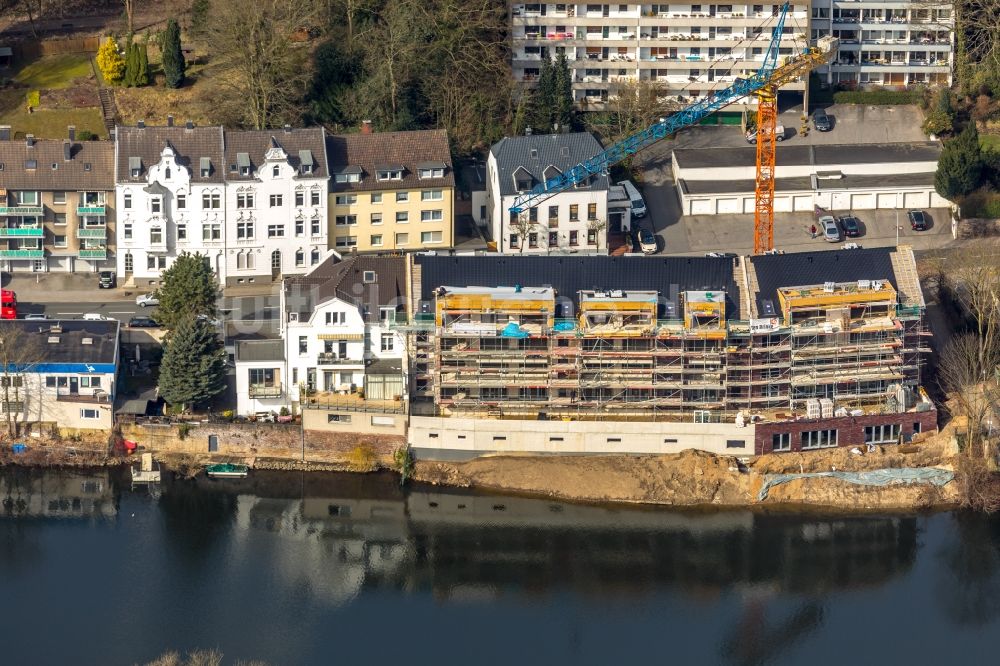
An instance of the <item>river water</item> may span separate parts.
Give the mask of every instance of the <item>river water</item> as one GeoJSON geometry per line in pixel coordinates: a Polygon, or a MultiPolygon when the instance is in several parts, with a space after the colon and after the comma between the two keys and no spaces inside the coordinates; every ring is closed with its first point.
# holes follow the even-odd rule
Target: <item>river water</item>
{"type": "Polygon", "coordinates": [[[0,662],[7,664],[142,664],[169,650],[220,648],[229,664],[238,659],[258,659],[277,664],[421,663],[446,664],[628,664],[644,662],[688,664],[996,663],[1000,600],[1000,521],[960,514],[848,517],[742,512],[715,513],[600,507],[418,487],[402,491],[394,477],[322,474],[255,473],[245,481],[166,481],[158,494],[132,489],[118,471],[45,471],[0,468],[0,662]]]}

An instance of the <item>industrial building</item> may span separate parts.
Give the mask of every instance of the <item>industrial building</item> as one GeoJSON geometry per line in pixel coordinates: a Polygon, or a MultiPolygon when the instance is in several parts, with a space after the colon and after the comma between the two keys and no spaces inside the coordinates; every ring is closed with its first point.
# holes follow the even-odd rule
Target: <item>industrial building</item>
{"type": "MultiPolygon", "coordinates": [[[[558,421],[559,427],[537,424],[525,436],[549,430],[574,431],[565,422],[623,421],[668,422],[753,428],[725,445],[755,453],[896,441],[936,427],[933,406],[920,387],[923,356],[930,351],[929,334],[923,322],[924,303],[911,249],[902,247],[735,258],[679,257],[568,257],[418,256],[413,259],[414,318],[407,323],[414,382],[411,428],[431,436],[448,420],[479,419],[479,431],[490,418],[500,432],[524,431],[509,420],[558,421]],[[435,417],[423,425],[419,416],[435,417]]],[[[697,435],[698,427],[687,426],[684,434],[697,435]]],[[[493,440],[506,441],[509,434],[493,434],[493,440]]],[[[550,441],[571,441],[560,434],[550,441]]]]}

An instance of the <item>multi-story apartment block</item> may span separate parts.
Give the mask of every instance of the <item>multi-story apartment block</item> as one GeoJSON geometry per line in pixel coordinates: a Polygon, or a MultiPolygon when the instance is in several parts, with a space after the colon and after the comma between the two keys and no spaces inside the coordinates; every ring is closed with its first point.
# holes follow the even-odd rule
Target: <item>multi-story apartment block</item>
{"type": "Polygon", "coordinates": [[[0,250],[0,262],[7,271],[34,271],[91,272],[114,266],[114,248],[115,238],[113,145],[106,141],[76,141],[74,128],[70,127],[66,140],[39,140],[30,135],[23,140],[11,140],[11,127],[0,127],[0,250]]]}
{"type": "Polygon", "coordinates": [[[339,252],[429,250],[451,248],[454,243],[454,198],[455,180],[447,133],[443,130],[373,133],[367,123],[360,134],[328,136],[327,151],[331,174],[329,236],[333,248],[339,252]]]}
{"type": "Polygon", "coordinates": [[[911,249],[903,247],[725,259],[670,257],[651,259],[624,257],[467,257],[417,256],[413,272],[414,318],[410,323],[415,403],[431,404],[438,417],[535,419],[540,413],[558,420],[676,420],[699,423],[768,423],[776,436],[756,448],[788,451],[793,437],[796,450],[859,442],[880,443],[935,427],[932,405],[920,388],[922,358],[929,350],[923,318],[924,303],[911,249]],[[796,422],[798,418],[843,420],[840,441],[836,429],[796,422]]]}
{"type": "Polygon", "coordinates": [[[296,408],[309,399],[325,402],[336,401],[341,396],[361,394],[368,400],[402,400],[406,395],[405,334],[392,327],[398,315],[404,320],[407,304],[406,262],[402,256],[357,255],[344,258],[333,254],[306,275],[284,280],[281,296],[280,340],[242,341],[237,344],[236,357],[238,408],[240,414],[280,410],[282,406],[296,408]]]}
{"type": "Polygon", "coordinates": [[[510,211],[518,196],[599,153],[603,149],[590,133],[534,135],[504,138],[492,147],[487,162],[486,206],[492,235],[500,253],[587,252],[594,253],[608,253],[607,235],[628,229],[629,219],[627,197],[622,207],[609,212],[609,186],[607,175],[596,175],[574,187],[554,195],[518,214],[510,211]]]}
{"type": "MultiPolygon", "coordinates": [[[[532,4],[515,2],[510,5],[514,80],[530,83],[539,76],[541,59],[565,55],[572,70],[574,99],[580,106],[599,108],[616,94],[619,82],[654,81],[663,88],[663,99],[686,104],[727,86],[760,68],[781,4],[532,4]]],[[[797,0],[791,6],[781,39],[780,55],[789,55],[805,46],[809,23],[809,1],[797,0]]],[[[784,85],[783,90],[803,90],[803,81],[784,85]]]]}
{"type": "Polygon", "coordinates": [[[175,258],[185,252],[203,254],[220,280],[225,280],[227,264],[225,254],[226,237],[225,180],[226,168],[222,127],[195,127],[190,121],[184,126],[174,126],[169,118],[167,127],[147,127],[141,120],[137,127],[116,127],[115,162],[116,204],[119,216],[118,235],[118,273],[128,284],[147,285],[156,283],[175,258]]]}
{"type": "Polygon", "coordinates": [[[325,134],[322,128],[293,129],[288,126],[281,130],[225,131],[226,185],[226,261],[225,276],[228,284],[278,280],[284,275],[300,274],[319,264],[327,252],[327,211],[329,178],[326,159],[325,134]]]}
{"type": "Polygon", "coordinates": [[[953,5],[944,3],[838,0],[812,0],[811,39],[817,39],[825,35],[832,35],[840,40],[838,52],[829,66],[820,71],[828,83],[845,85],[901,87],[911,85],[950,85],[952,79],[954,14],[953,5]]]}

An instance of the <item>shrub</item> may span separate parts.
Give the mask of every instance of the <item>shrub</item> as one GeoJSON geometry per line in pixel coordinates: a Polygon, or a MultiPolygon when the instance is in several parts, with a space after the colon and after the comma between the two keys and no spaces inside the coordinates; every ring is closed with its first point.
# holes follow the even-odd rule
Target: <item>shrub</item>
{"type": "Polygon", "coordinates": [[[401,476],[400,481],[401,485],[405,484],[412,475],[413,471],[414,463],[410,449],[406,446],[402,446],[394,451],[393,456],[393,460],[396,467],[399,471],[401,476]]]}
{"type": "Polygon", "coordinates": [[[231,421],[235,418],[235,414],[233,410],[224,410],[222,413],[222,417],[227,420],[231,421]]]}
{"type": "Polygon", "coordinates": [[[953,131],[953,117],[950,115],[940,110],[932,110],[927,113],[922,128],[925,134],[931,134],[938,135],[953,131]]]}
{"type": "Polygon", "coordinates": [[[875,89],[875,90],[840,91],[834,93],[833,98],[834,103],[843,104],[886,105],[902,105],[919,103],[922,97],[922,92],[915,90],[898,91],[892,90],[875,89]]]}
{"type": "Polygon", "coordinates": [[[92,141],[97,140],[98,136],[94,133],[88,130],[78,130],[76,136],[79,141],[92,141]]]}
{"type": "Polygon", "coordinates": [[[960,205],[961,215],[963,219],[981,218],[986,219],[1000,219],[1000,193],[993,192],[983,189],[974,192],[963,198],[960,205]]]}
{"type": "Polygon", "coordinates": [[[27,101],[27,105],[33,108],[37,109],[40,105],[40,90],[33,90],[28,93],[26,97],[27,101]]]}
{"type": "Polygon", "coordinates": [[[104,43],[99,48],[96,59],[98,67],[105,80],[109,83],[118,83],[123,79],[125,72],[125,62],[119,52],[119,48],[118,44],[113,37],[108,36],[104,43]]]}
{"type": "Polygon", "coordinates": [[[178,425],[178,436],[180,440],[185,440],[191,429],[191,425],[186,423],[182,423],[178,425]]]}
{"type": "Polygon", "coordinates": [[[283,405],[280,409],[279,414],[281,416],[288,416],[290,415],[290,411],[288,407],[283,405]]]}
{"type": "Polygon", "coordinates": [[[348,454],[348,464],[351,470],[357,472],[369,472],[377,470],[377,457],[373,448],[368,443],[363,443],[354,447],[348,454]]]}

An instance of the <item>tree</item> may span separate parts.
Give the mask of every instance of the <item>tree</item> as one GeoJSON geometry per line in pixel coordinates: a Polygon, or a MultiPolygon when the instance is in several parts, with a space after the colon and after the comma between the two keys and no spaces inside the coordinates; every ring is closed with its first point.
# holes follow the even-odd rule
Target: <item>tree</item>
{"type": "Polygon", "coordinates": [[[0,398],[4,406],[10,407],[3,410],[6,416],[8,434],[12,436],[18,434],[19,423],[26,418],[29,410],[27,406],[28,388],[26,378],[32,367],[39,359],[41,351],[37,342],[21,327],[12,321],[0,321],[0,398]]]}
{"type": "Polygon", "coordinates": [[[112,36],[108,36],[104,43],[100,46],[96,58],[97,64],[105,80],[109,83],[113,84],[121,81],[125,72],[125,61],[119,52],[119,46],[112,36]]]}
{"type": "Polygon", "coordinates": [[[134,85],[138,87],[145,86],[149,84],[148,59],[148,52],[146,43],[136,44],[137,56],[137,66],[134,85]]]}
{"type": "Polygon", "coordinates": [[[943,349],[938,366],[939,376],[943,389],[957,402],[960,412],[966,419],[966,434],[965,450],[972,458],[981,459],[989,454],[987,442],[984,436],[984,425],[993,410],[993,405],[1000,397],[995,374],[999,357],[996,352],[997,344],[990,345],[990,356],[982,356],[983,346],[977,334],[969,332],[956,335],[943,349]]]}
{"type": "Polygon", "coordinates": [[[553,130],[571,130],[573,125],[573,111],[574,105],[572,87],[572,75],[565,55],[561,53],[557,56],[553,71],[553,87],[554,91],[553,106],[553,130]]]}
{"type": "Polygon", "coordinates": [[[183,84],[185,73],[185,62],[181,46],[180,29],[175,19],[170,19],[165,33],[162,51],[162,63],[166,81],[166,87],[171,88],[178,88],[183,84]]]}
{"type": "Polygon", "coordinates": [[[982,160],[977,129],[974,123],[970,123],[958,136],[946,142],[942,149],[935,178],[935,188],[942,197],[951,199],[968,194],[980,186],[982,171],[982,160]]]}
{"type": "Polygon", "coordinates": [[[217,300],[220,296],[215,276],[208,263],[208,258],[200,254],[182,253],[176,260],[163,274],[163,283],[157,293],[159,301],[155,317],[158,322],[172,331],[185,319],[198,316],[213,318],[217,312],[217,300]]]}
{"type": "Polygon", "coordinates": [[[299,0],[232,0],[213,4],[206,30],[206,42],[212,50],[212,59],[222,71],[216,78],[222,88],[215,100],[219,113],[237,123],[257,129],[264,129],[285,122],[297,122],[311,73],[308,46],[293,39],[293,35],[305,27],[313,26],[316,10],[314,3],[299,0]]]}
{"type": "Polygon", "coordinates": [[[223,344],[211,322],[188,313],[177,323],[166,344],[161,364],[158,385],[160,394],[169,404],[181,406],[185,411],[193,406],[204,403],[225,390],[226,356],[223,344]]]}
{"type": "Polygon", "coordinates": [[[134,32],[134,4],[135,0],[122,0],[124,6],[126,18],[126,32],[130,37],[134,32]]]}
{"type": "Polygon", "coordinates": [[[652,81],[627,81],[618,84],[616,94],[610,97],[607,110],[601,113],[590,114],[588,125],[608,140],[619,140],[653,124],[660,118],[672,112],[671,105],[660,100],[668,94],[662,84],[652,81]]]}
{"type": "Polygon", "coordinates": [[[129,42],[125,48],[125,72],[121,82],[125,87],[135,87],[139,68],[139,62],[138,45],[133,42],[129,42]]]}
{"type": "Polygon", "coordinates": [[[519,253],[523,253],[524,248],[531,233],[535,231],[537,223],[532,220],[527,210],[520,213],[510,221],[511,230],[515,233],[519,240],[518,249],[519,247],[519,253]]]}

